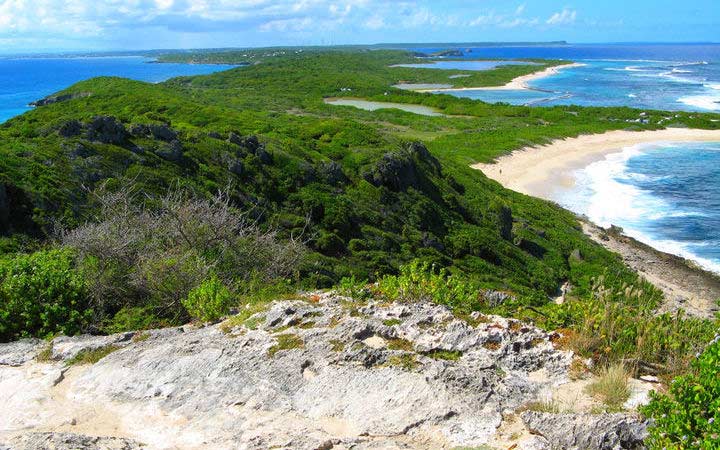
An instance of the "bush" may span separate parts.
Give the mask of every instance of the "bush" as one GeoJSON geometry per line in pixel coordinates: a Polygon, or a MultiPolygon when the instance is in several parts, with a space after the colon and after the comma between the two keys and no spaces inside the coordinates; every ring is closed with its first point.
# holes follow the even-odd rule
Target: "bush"
{"type": "Polygon", "coordinates": [[[642,413],[654,419],[655,423],[650,429],[650,435],[647,441],[651,448],[684,449],[720,449],[720,340],[716,339],[692,365],[691,373],[677,378],[672,382],[668,395],[651,392],[651,403],[640,409],[642,413]]]}
{"type": "Polygon", "coordinates": [[[378,291],[390,301],[430,301],[448,306],[459,312],[468,312],[480,309],[479,287],[457,276],[448,275],[446,268],[435,272],[433,265],[416,260],[411,263],[400,268],[400,274],[396,276],[392,275],[385,276],[378,281],[378,291]]]}
{"type": "Polygon", "coordinates": [[[221,281],[216,276],[212,276],[190,292],[183,303],[188,312],[193,318],[208,322],[217,320],[227,313],[231,305],[233,295],[221,281]]]}
{"type": "Polygon", "coordinates": [[[6,341],[22,337],[35,336],[44,337],[59,333],[70,335],[80,332],[92,319],[92,311],[88,309],[86,293],[86,284],[82,274],[74,268],[75,255],[70,251],[65,249],[44,250],[31,254],[21,254],[0,260],[0,340],[6,341]]]}
{"type": "Polygon", "coordinates": [[[132,186],[113,193],[99,192],[96,199],[99,204],[97,217],[91,222],[60,235],[62,242],[77,251],[81,265],[89,280],[88,295],[100,321],[107,324],[122,309],[142,310],[155,319],[172,324],[181,323],[189,319],[190,315],[183,304],[191,291],[199,286],[212,274],[226,287],[236,293],[251,294],[247,287],[273,285],[294,275],[306,247],[296,239],[281,239],[275,230],[262,228],[249,212],[240,211],[232,206],[229,198],[221,194],[209,199],[197,198],[175,190],[160,198],[136,195],[137,187],[132,186]]]}

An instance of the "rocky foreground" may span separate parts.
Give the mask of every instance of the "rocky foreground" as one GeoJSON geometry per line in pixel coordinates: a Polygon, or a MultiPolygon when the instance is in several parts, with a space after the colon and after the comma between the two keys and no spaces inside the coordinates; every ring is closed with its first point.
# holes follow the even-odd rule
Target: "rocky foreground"
{"type": "Polygon", "coordinates": [[[286,449],[436,449],[451,448],[582,449],[641,449],[646,425],[631,413],[604,414],[543,412],[532,404],[577,383],[570,380],[574,358],[572,353],[554,347],[554,336],[516,321],[493,316],[454,317],[446,308],[428,303],[358,303],[330,292],[274,303],[252,314],[246,311],[222,323],[200,328],[192,326],[100,337],[58,337],[50,343],[31,339],[0,346],[0,449],[136,449],[141,448],[286,449]]]}

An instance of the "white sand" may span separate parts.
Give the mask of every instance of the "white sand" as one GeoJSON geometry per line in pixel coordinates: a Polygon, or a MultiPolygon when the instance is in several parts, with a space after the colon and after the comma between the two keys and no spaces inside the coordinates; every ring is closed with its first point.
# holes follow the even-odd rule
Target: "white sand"
{"type": "Polygon", "coordinates": [[[528,83],[532,81],[536,80],[557,74],[561,70],[574,67],[580,67],[586,64],[573,63],[572,64],[550,67],[540,71],[517,77],[504,85],[500,86],[473,87],[455,88],[431,89],[418,89],[417,92],[432,92],[480,90],[532,90],[528,83]]]}
{"type": "Polygon", "coordinates": [[[708,130],[677,128],[670,128],[665,130],[636,132],[628,131],[615,131],[554,141],[547,145],[536,147],[527,147],[501,157],[494,164],[477,164],[472,167],[481,170],[489,177],[499,182],[507,188],[530,195],[550,199],[550,194],[557,188],[571,188],[575,182],[573,172],[603,158],[608,154],[619,152],[626,147],[643,143],[662,142],[720,141],[720,130],[708,130]]]}

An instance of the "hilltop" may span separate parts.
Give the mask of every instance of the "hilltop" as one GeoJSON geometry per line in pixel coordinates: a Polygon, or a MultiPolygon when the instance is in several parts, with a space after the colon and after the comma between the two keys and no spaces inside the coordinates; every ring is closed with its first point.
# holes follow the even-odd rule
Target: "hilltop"
{"type": "MultiPolygon", "coordinates": [[[[278,49],[269,53],[224,52],[200,54],[204,62],[252,63],[208,76],[182,77],[156,84],[106,77],[84,81],[38,102],[36,109],[0,125],[0,341],[44,337],[53,343],[49,350],[36,340],[2,345],[2,352],[15,352],[16,344],[28,350],[21,369],[36,370],[34,357],[47,358],[56,380],[71,356],[55,354],[56,343],[97,342],[122,346],[145,330],[164,328],[132,347],[164,361],[195,337],[243,352],[213,323],[237,320],[248,335],[260,326],[260,343],[247,343],[258,355],[272,346],[272,324],[247,323],[247,313],[271,308],[300,291],[337,288],[352,302],[376,302],[377,310],[363,312],[360,303],[346,313],[351,317],[416,303],[453,323],[472,323],[485,316],[507,328],[529,329],[546,356],[578,361],[597,373],[622,366],[634,377],[648,375],[664,383],[684,372],[717,331],[716,320],[690,317],[673,310],[659,314],[664,294],[585,233],[578,217],[554,204],[506,189],[470,165],[489,162],[516,149],[585,134],[617,130],[652,130],[668,126],[719,129],[718,114],[676,113],[669,123],[664,112],[626,108],[532,107],[488,104],[467,99],[395,89],[394,84],[451,84],[457,87],[500,86],[516,77],[569,62],[540,60],[473,73],[392,66],[417,61],[407,52],[381,50],[301,51],[278,49]],[[372,111],[328,104],[323,100],[337,97],[426,106],[441,113],[431,117],[391,108],[372,111]],[[550,335],[563,337],[557,348],[549,343],[550,335]],[[95,337],[56,337],[86,333],[95,337]]],[[[455,396],[444,410],[379,431],[372,422],[355,435],[405,435],[424,422],[452,427],[454,437],[441,445],[480,445],[480,437],[456,439],[464,414],[476,414],[455,396]]],[[[420,366],[382,369],[402,379],[436,367],[426,352],[438,350],[484,356],[479,340],[469,347],[426,347],[391,330],[398,318],[388,316],[381,330],[377,319],[362,318],[384,340],[399,338],[410,340],[420,366]]],[[[136,359],[130,348],[99,355],[97,369],[113,370],[136,359]]],[[[381,365],[394,358],[407,367],[410,355],[365,349],[381,365]]],[[[293,378],[300,387],[305,369],[302,351],[291,351],[293,378]]],[[[498,376],[497,404],[491,402],[494,428],[500,424],[504,377],[498,376]]],[[[358,415],[366,422],[368,411],[350,411],[317,411],[306,417],[358,415]]],[[[147,400],[148,392],[119,393],[104,385],[107,396],[147,400]]],[[[308,350],[327,341],[300,330],[308,350]]],[[[500,348],[511,352],[520,335],[509,332],[500,348]]],[[[270,374],[253,372],[250,382],[263,384],[270,374]]],[[[622,403],[608,401],[601,411],[623,410],[622,403]]],[[[185,53],[162,60],[194,60],[200,56],[185,53]]],[[[278,407],[292,402],[287,393],[274,397],[278,407]]],[[[134,390],[140,381],[129,378],[120,381],[134,390]]],[[[286,337],[278,345],[298,345],[296,338],[286,337]]],[[[523,394],[513,407],[538,396],[523,394]]],[[[332,360],[325,345],[316,356],[332,360]]],[[[177,376],[175,366],[156,376],[177,376]]]]}

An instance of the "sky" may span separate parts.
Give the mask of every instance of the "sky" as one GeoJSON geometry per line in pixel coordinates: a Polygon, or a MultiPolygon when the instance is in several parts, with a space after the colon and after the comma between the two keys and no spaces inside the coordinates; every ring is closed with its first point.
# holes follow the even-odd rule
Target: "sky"
{"type": "Polygon", "coordinates": [[[717,0],[448,0],[440,1],[418,0],[132,0],[0,0],[0,53],[92,50],[118,50],[360,44],[423,42],[471,42],[548,41],[563,40],[576,43],[625,42],[720,42],[720,5],[717,0]]]}

